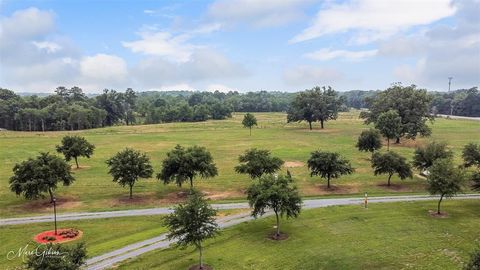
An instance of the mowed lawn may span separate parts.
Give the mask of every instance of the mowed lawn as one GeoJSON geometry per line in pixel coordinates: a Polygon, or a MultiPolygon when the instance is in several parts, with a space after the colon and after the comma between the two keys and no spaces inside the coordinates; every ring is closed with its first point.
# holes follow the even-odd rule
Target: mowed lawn
{"type": "MultiPolygon", "coordinates": [[[[347,113],[341,113],[338,120],[327,122],[323,131],[316,123],[313,131],[308,130],[306,123],[286,123],[286,115],[282,113],[255,113],[259,126],[253,130],[252,135],[241,124],[243,113],[236,113],[231,119],[196,123],[178,123],[136,126],[121,126],[90,130],[69,132],[0,132],[0,217],[6,217],[47,213],[51,211],[48,200],[27,201],[11,192],[8,183],[14,164],[36,155],[41,151],[55,152],[55,145],[60,143],[63,136],[74,134],[83,136],[96,145],[95,153],[91,159],[79,158],[81,169],[74,169],[76,180],[70,187],[60,187],[56,192],[59,199],[59,211],[95,211],[109,209],[124,209],[167,205],[179,201],[177,194],[181,189],[171,185],[167,186],[155,179],[141,180],[134,187],[134,200],[128,200],[128,190],[113,182],[107,171],[105,161],[121,149],[129,147],[147,152],[157,173],[160,169],[161,163],[167,152],[177,144],[187,146],[196,145],[205,146],[210,150],[219,169],[219,175],[213,179],[195,180],[195,185],[209,194],[210,199],[218,200],[241,199],[245,198],[244,191],[251,181],[247,176],[235,174],[234,169],[239,155],[247,149],[253,147],[269,149],[275,155],[286,161],[303,195],[312,196],[358,194],[369,192],[370,196],[405,193],[423,193],[425,180],[417,177],[400,182],[395,176],[392,180],[395,186],[389,188],[385,187],[386,176],[373,176],[368,153],[360,152],[355,148],[356,139],[362,130],[368,128],[358,116],[358,110],[347,113]],[[313,150],[334,151],[340,153],[351,161],[356,170],[354,174],[331,181],[335,188],[326,191],[325,181],[317,177],[311,177],[305,164],[313,150]]],[[[438,119],[432,124],[433,134],[430,138],[420,138],[415,141],[405,140],[399,145],[392,145],[392,149],[411,159],[415,147],[433,139],[446,141],[456,153],[456,162],[460,163],[461,148],[469,142],[479,141],[480,122],[475,121],[438,119]]]]}
{"type": "MultiPolygon", "coordinates": [[[[225,229],[219,236],[206,242],[204,250],[205,263],[217,270],[230,269],[300,269],[304,270],[337,269],[461,269],[476,245],[480,244],[480,233],[478,229],[480,222],[480,200],[449,200],[444,203],[444,210],[448,212],[448,218],[434,218],[429,215],[428,210],[436,207],[435,201],[419,202],[371,204],[367,210],[360,206],[337,206],[303,211],[298,219],[285,221],[281,225],[282,231],[289,234],[289,238],[280,242],[267,239],[267,235],[273,231],[274,217],[260,219],[225,229]]],[[[150,269],[187,269],[198,262],[198,252],[191,247],[184,250],[171,248],[147,253],[131,261],[123,263],[117,269],[133,270],[150,269]]]]}
{"type": "MultiPolygon", "coordinates": [[[[85,242],[87,249],[88,256],[91,257],[105,253],[125,246],[134,243],[155,237],[167,231],[162,222],[162,216],[142,216],[140,217],[131,217],[69,221],[62,221],[57,223],[59,228],[75,228],[80,230],[84,233],[81,239],[65,243],[68,244],[75,244],[79,242],[85,242]]],[[[50,221],[49,223],[42,223],[21,225],[3,226],[0,227],[0,269],[14,269],[14,267],[22,265],[23,257],[12,256],[12,252],[7,258],[8,253],[12,251],[17,255],[20,248],[24,248],[28,245],[27,250],[34,250],[39,244],[33,241],[33,237],[42,231],[53,230],[53,225],[50,221]]]]}

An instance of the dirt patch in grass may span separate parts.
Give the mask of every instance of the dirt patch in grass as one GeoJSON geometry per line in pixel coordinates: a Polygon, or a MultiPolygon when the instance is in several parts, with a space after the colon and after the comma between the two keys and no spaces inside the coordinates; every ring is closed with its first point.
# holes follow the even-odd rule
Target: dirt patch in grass
{"type": "Polygon", "coordinates": [[[207,265],[204,264],[202,268],[200,268],[200,265],[194,265],[189,268],[189,270],[213,270],[213,268],[211,266],[207,265]]]}
{"type": "Polygon", "coordinates": [[[395,183],[391,183],[391,184],[389,187],[387,183],[380,183],[376,185],[390,191],[400,192],[405,191],[410,191],[410,188],[404,185],[395,183]]]}
{"type": "Polygon", "coordinates": [[[74,164],[72,167],[72,171],[77,171],[87,169],[92,167],[90,166],[82,166],[80,165],[78,169],[74,164]]]}
{"type": "Polygon", "coordinates": [[[244,196],[244,194],[243,192],[239,190],[240,191],[222,191],[204,192],[206,198],[214,200],[220,200],[230,198],[236,198],[244,196]]]}
{"type": "MultiPolygon", "coordinates": [[[[20,211],[24,211],[26,210],[30,211],[33,210],[40,211],[45,210],[45,211],[51,208],[53,208],[53,203],[50,202],[50,198],[44,198],[46,199],[41,199],[33,201],[30,201],[26,203],[21,205],[18,207],[20,211]]],[[[68,209],[72,209],[77,208],[83,205],[83,202],[79,201],[78,200],[77,198],[73,197],[57,197],[56,200],[56,204],[57,210],[60,206],[63,210],[68,209]]]]}
{"type": "Polygon", "coordinates": [[[284,167],[288,168],[292,168],[303,167],[305,164],[303,162],[297,161],[288,161],[284,163],[284,167]]]}
{"type": "Polygon", "coordinates": [[[272,233],[268,235],[268,239],[278,241],[280,241],[288,239],[288,237],[289,237],[287,233],[280,232],[280,233],[278,236],[275,232],[273,233],[272,233]]]}
{"type": "Polygon", "coordinates": [[[358,186],[354,185],[332,185],[332,183],[329,189],[326,184],[319,184],[314,186],[313,185],[313,189],[309,189],[309,194],[316,195],[337,194],[344,194],[357,193],[360,191],[359,190],[358,186]]]}
{"type": "Polygon", "coordinates": [[[439,215],[438,212],[435,210],[428,210],[428,212],[431,217],[438,218],[446,218],[448,217],[448,213],[444,212],[441,212],[439,215]]]}

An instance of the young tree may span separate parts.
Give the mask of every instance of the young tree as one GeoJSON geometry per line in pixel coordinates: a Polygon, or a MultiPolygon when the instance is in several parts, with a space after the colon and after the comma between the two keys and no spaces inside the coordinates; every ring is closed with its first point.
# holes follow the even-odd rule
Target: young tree
{"type": "Polygon", "coordinates": [[[370,129],[368,130],[362,131],[358,139],[356,146],[359,150],[360,151],[371,152],[373,158],[373,153],[377,150],[378,150],[382,147],[381,140],[381,136],[379,131],[375,129],[370,129]]]}
{"type": "Polygon", "coordinates": [[[261,149],[251,148],[253,149],[246,150],[244,154],[239,156],[239,160],[240,164],[235,167],[235,172],[242,174],[248,174],[252,179],[260,177],[265,174],[272,174],[278,171],[285,162],[279,158],[271,156],[270,151],[261,149]]]}
{"type": "Polygon", "coordinates": [[[401,131],[401,118],[395,110],[391,110],[384,113],[381,113],[375,123],[375,128],[379,130],[382,135],[387,139],[387,151],[389,151],[389,143],[391,139],[399,138],[401,131]]]}
{"type": "Polygon", "coordinates": [[[250,137],[251,135],[251,131],[253,126],[257,126],[257,121],[256,117],[252,114],[251,113],[247,113],[246,115],[245,113],[242,123],[245,128],[249,128],[250,132],[250,137]]]}
{"type": "Polygon", "coordinates": [[[475,166],[480,169],[480,144],[470,143],[466,145],[465,145],[462,152],[462,156],[464,161],[464,166],[467,167],[475,166]]]}
{"type": "Polygon", "coordinates": [[[463,185],[465,180],[465,175],[464,171],[454,166],[453,161],[449,158],[444,158],[435,160],[430,168],[430,173],[427,178],[427,189],[431,195],[441,195],[438,203],[437,214],[440,214],[440,205],[444,197],[448,198],[453,196],[462,190],[463,185]]]}
{"type": "Polygon", "coordinates": [[[130,194],[129,198],[132,199],[132,190],[135,183],[141,178],[150,178],[153,173],[153,169],[150,162],[149,157],[145,154],[130,148],[126,148],[115,155],[106,161],[109,168],[109,174],[111,174],[113,178],[113,181],[118,183],[123,187],[128,185],[129,187],[130,194]]]}
{"type": "Polygon", "coordinates": [[[37,270],[78,270],[84,265],[87,257],[87,251],[84,243],[80,243],[73,246],[69,245],[55,244],[49,243],[46,245],[42,245],[38,246],[36,252],[31,253],[25,263],[26,269],[37,270]],[[41,254],[50,254],[46,256],[41,256],[41,254]]]}
{"type": "Polygon", "coordinates": [[[308,121],[310,130],[312,130],[312,122],[320,121],[321,127],[323,130],[325,121],[337,119],[339,109],[343,103],[343,98],[338,97],[337,92],[330,87],[321,87],[323,88],[317,87],[299,93],[291,104],[288,110],[287,119],[288,122],[293,122],[308,121]]]}
{"type": "Polygon", "coordinates": [[[278,240],[280,236],[280,230],[279,217],[296,218],[299,214],[302,206],[302,201],[296,186],[292,186],[293,180],[290,174],[286,176],[266,175],[260,178],[258,182],[251,185],[247,190],[249,205],[253,208],[252,215],[253,217],[261,216],[265,213],[267,209],[272,209],[276,217],[276,231],[275,236],[278,240]]]}
{"type": "Polygon", "coordinates": [[[393,110],[398,113],[401,119],[401,127],[399,135],[396,142],[399,143],[402,136],[411,139],[415,139],[417,135],[425,136],[429,136],[432,130],[426,125],[427,120],[433,121],[434,117],[430,113],[430,105],[432,100],[432,96],[428,94],[425,89],[417,89],[415,85],[407,86],[403,86],[400,84],[396,84],[377,94],[372,98],[367,98],[366,100],[369,111],[365,111],[361,113],[361,117],[365,119],[366,124],[377,122],[379,116],[383,113],[393,110]]]}
{"type": "Polygon", "coordinates": [[[414,155],[413,162],[413,166],[421,170],[428,170],[433,164],[437,159],[452,158],[454,153],[448,149],[446,142],[436,142],[434,141],[429,143],[424,147],[416,148],[414,155]]]}
{"type": "Polygon", "coordinates": [[[186,204],[180,204],[174,208],[174,212],[166,216],[164,222],[169,231],[167,239],[177,239],[177,245],[183,248],[192,245],[196,247],[199,252],[199,269],[204,269],[203,260],[202,242],[218,234],[219,227],[215,220],[215,218],[217,211],[211,207],[203,197],[200,192],[193,192],[189,197],[186,204]]]}
{"type": "Polygon", "coordinates": [[[57,145],[56,148],[57,152],[62,153],[67,161],[69,161],[74,158],[77,168],[79,168],[78,159],[81,156],[89,158],[94,153],[95,146],[87,141],[84,137],[76,136],[65,136],[62,140],[61,145],[57,145]]]}
{"type": "Polygon", "coordinates": [[[39,197],[44,197],[43,193],[49,192],[51,203],[54,197],[53,192],[57,187],[57,183],[61,182],[64,186],[68,186],[75,180],[71,172],[71,167],[62,159],[54,155],[47,153],[40,153],[40,155],[35,158],[30,158],[27,160],[15,165],[13,169],[14,174],[10,179],[10,189],[18,195],[23,194],[26,199],[35,199],[39,197]]]}
{"type": "Polygon", "coordinates": [[[392,185],[391,184],[391,178],[394,174],[398,174],[398,175],[402,180],[406,178],[411,178],[413,177],[411,168],[409,164],[407,163],[405,158],[394,152],[388,152],[384,154],[375,153],[372,158],[372,167],[374,170],[374,175],[384,174],[388,174],[388,186],[392,185]]]}
{"type": "Polygon", "coordinates": [[[339,178],[341,175],[352,174],[354,171],[349,161],[341,157],[338,153],[326,152],[315,151],[311,153],[311,156],[308,161],[308,167],[311,172],[311,176],[318,175],[327,180],[327,187],[330,188],[330,179],[334,178],[339,178]]]}
{"type": "Polygon", "coordinates": [[[185,181],[190,181],[190,187],[193,191],[193,179],[199,176],[202,178],[210,178],[218,175],[218,171],[211,154],[205,147],[193,146],[186,149],[179,145],[177,145],[173,150],[167,153],[167,157],[163,161],[161,171],[157,175],[157,179],[162,180],[166,184],[173,182],[175,182],[180,188],[185,181]]]}

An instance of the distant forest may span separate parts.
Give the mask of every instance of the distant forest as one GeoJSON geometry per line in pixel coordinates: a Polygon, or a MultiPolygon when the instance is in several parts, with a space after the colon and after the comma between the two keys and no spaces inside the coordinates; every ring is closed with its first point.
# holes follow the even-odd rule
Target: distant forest
{"type": "MultiPolygon", "coordinates": [[[[101,94],[88,96],[78,87],[67,88],[58,86],[54,94],[38,96],[37,95],[21,96],[8,89],[0,88],[0,128],[11,130],[30,131],[75,130],[117,125],[148,124],[175,122],[186,122],[205,121],[209,119],[224,119],[230,117],[233,112],[286,112],[297,93],[259,91],[246,93],[232,92],[225,93],[221,92],[164,91],[136,92],[129,88],[123,92],[105,89],[101,94]]],[[[480,95],[479,90],[475,87],[470,89],[464,89],[448,92],[429,92],[432,96],[431,112],[435,114],[451,114],[455,115],[480,117],[480,95]]],[[[341,110],[368,108],[368,99],[375,96],[379,91],[352,90],[345,92],[337,92],[343,102],[341,110]]]]}

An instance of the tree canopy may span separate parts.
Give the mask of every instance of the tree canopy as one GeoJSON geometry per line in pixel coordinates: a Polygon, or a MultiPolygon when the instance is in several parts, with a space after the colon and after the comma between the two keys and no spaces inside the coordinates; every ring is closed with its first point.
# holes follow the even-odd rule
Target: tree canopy
{"type": "Polygon", "coordinates": [[[27,199],[36,199],[40,197],[44,197],[43,193],[49,192],[50,200],[53,202],[54,195],[53,194],[59,182],[68,187],[75,179],[71,172],[71,167],[62,159],[54,155],[48,153],[42,152],[35,158],[30,158],[14,166],[13,170],[14,174],[10,179],[10,189],[18,195],[22,194],[27,199]]]}
{"type": "Polygon", "coordinates": [[[258,183],[253,183],[247,190],[247,197],[250,205],[253,209],[252,216],[256,217],[265,214],[266,210],[270,209],[276,214],[276,237],[280,237],[280,230],[279,217],[295,218],[299,215],[302,205],[302,201],[296,186],[293,186],[293,180],[290,174],[286,176],[280,175],[276,176],[272,175],[266,175],[260,178],[258,183]]]}
{"type": "Polygon", "coordinates": [[[133,187],[137,181],[141,178],[150,178],[153,173],[153,169],[151,165],[149,157],[144,153],[130,148],[126,148],[115,155],[106,161],[109,168],[109,174],[111,174],[114,182],[116,182],[122,186],[122,187],[127,186],[129,187],[130,195],[129,195],[132,200],[132,191],[133,187]]]}
{"type": "Polygon", "coordinates": [[[290,105],[287,116],[287,122],[293,122],[308,121],[310,130],[312,129],[312,122],[316,122],[319,121],[323,130],[325,121],[337,119],[338,113],[343,102],[343,98],[339,97],[334,89],[330,87],[316,87],[299,93],[290,105]]]}
{"type": "Polygon", "coordinates": [[[94,153],[95,146],[87,141],[84,137],[76,136],[65,136],[62,140],[61,145],[57,145],[56,148],[57,152],[62,153],[67,161],[69,161],[74,158],[77,168],[79,168],[78,159],[81,156],[89,158],[94,153]]]}
{"type": "Polygon", "coordinates": [[[327,180],[327,187],[330,188],[330,180],[338,178],[342,175],[353,174],[354,170],[349,161],[340,156],[338,153],[328,152],[315,151],[311,153],[311,156],[308,161],[308,167],[311,172],[311,176],[318,175],[327,180]]]}
{"type": "Polygon", "coordinates": [[[463,170],[455,166],[450,158],[442,158],[434,161],[432,166],[430,168],[430,173],[427,178],[427,189],[430,194],[435,195],[441,195],[438,203],[437,213],[440,214],[440,205],[444,197],[452,197],[462,190],[465,180],[465,174],[463,170]]]}
{"type": "Polygon", "coordinates": [[[375,123],[375,128],[379,130],[382,135],[387,139],[387,151],[389,151],[390,140],[401,137],[401,128],[402,130],[401,118],[396,111],[392,110],[388,111],[380,114],[377,119],[375,123]]]}
{"type": "Polygon", "coordinates": [[[479,190],[480,192],[480,144],[470,143],[466,145],[465,145],[462,152],[462,156],[464,161],[464,166],[466,167],[470,167],[475,166],[477,170],[475,171],[471,174],[471,179],[473,183],[471,187],[475,190],[479,190]]]}
{"type": "Polygon", "coordinates": [[[256,117],[252,114],[251,113],[247,113],[246,115],[245,113],[243,120],[242,119],[242,124],[245,128],[249,128],[250,134],[251,136],[251,130],[253,126],[257,126],[257,121],[256,117]]]}
{"type": "Polygon", "coordinates": [[[384,91],[380,92],[374,96],[366,99],[368,105],[369,111],[365,111],[361,113],[361,117],[365,119],[365,124],[376,123],[381,114],[392,110],[396,111],[401,119],[401,127],[397,139],[398,143],[401,137],[403,137],[414,139],[419,135],[424,136],[429,136],[431,131],[426,122],[429,120],[433,121],[433,117],[430,113],[430,106],[432,98],[425,89],[417,89],[415,85],[407,86],[403,86],[400,84],[395,84],[384,91]]]}
{"type": "Polygon", "coordinates": [[[235,166],[235,172],[243,174],[248,174],[252,179],[260,177],[265,174],[272,174],[280,170],[282,165],[284,164],[284,161],[277,157],[272,156],[269,150],[260,149],[252,148],[253,149],[246,150],[244,154],[240,155],[238,160],[241,164],[235,166]]]}
{"type": "Polygon", "coordinates": [[[435,160],[440,159],[449,158],[453,157],[453,152],[448,149],[446,142],[439,142],[433,141],[429,143],[424,147],[417,147],[414,153],[413,166],[421,170],[427,170],[434,164],[435,160]]]}
{"type": "Polygon", "coordinates": [[[25,265],[27,269],[38,270],[78,270],[86,263],[87,253],[85,245],[83,242],[72,246],[72,245],[55,244],[49,243],[45,245],[38,245],[36,252],[31,253],[28,257],[25,265]],[[45,253],[45,257],[41,255],[45,253]]]}
{"type": "Polygon", "coordinates": [[[199,263],[200,269],[203,269],[203,257],[202,242],[218,234],[219,228],[215,218],[217,211],[211,207],[203,197],[199,191],[194,191],[189,197],[185,204],[180,204],[174,208],[174,212],[166,216],[164,220],[164,223],[168,229],[167,239],[177,239],[176,244],[182,248],[191,245],[195,246],[199,252],[199,263]]]}
{"type": "Polygon", "coordinates": [[[357,142],[356,146],[359,150],[360,151],[370,152],[373,154],[377,150],[379,150],[382,146],[381,140],[381,136],[379,131],[375,129],[370,129],[368,130],[364,130],[360,135],[357,142]]]}
{"type": "Polygon", "coordinates": [[[372,167],[374,170],[374,175],[384,174],[388,174],[388,178],[387,185],[390,186],[391,184],[391,178],[395,173],[399,176],[401,180],[408,178],[412,178],[413,176],[411,168],[405,158],[398,154],[392,151],[383,154],[379,153],[375,153],[372,158],[372,167]]]}
{"type": "Polygon", "coordinates": [[[179,145],[177,145],[173,150],[167,153],[167,157],[163,161],[161,171],[157,174],[157,178],[167,184],[173,182],[175,182],[180,188],[185,181],[190,181],[190,188],[193,189],[193,181],[198,175],[202,178],[210,178],[218,175],[218,171],[211,154],[205,147],[195,146],[185,148],[179,145]]]}

